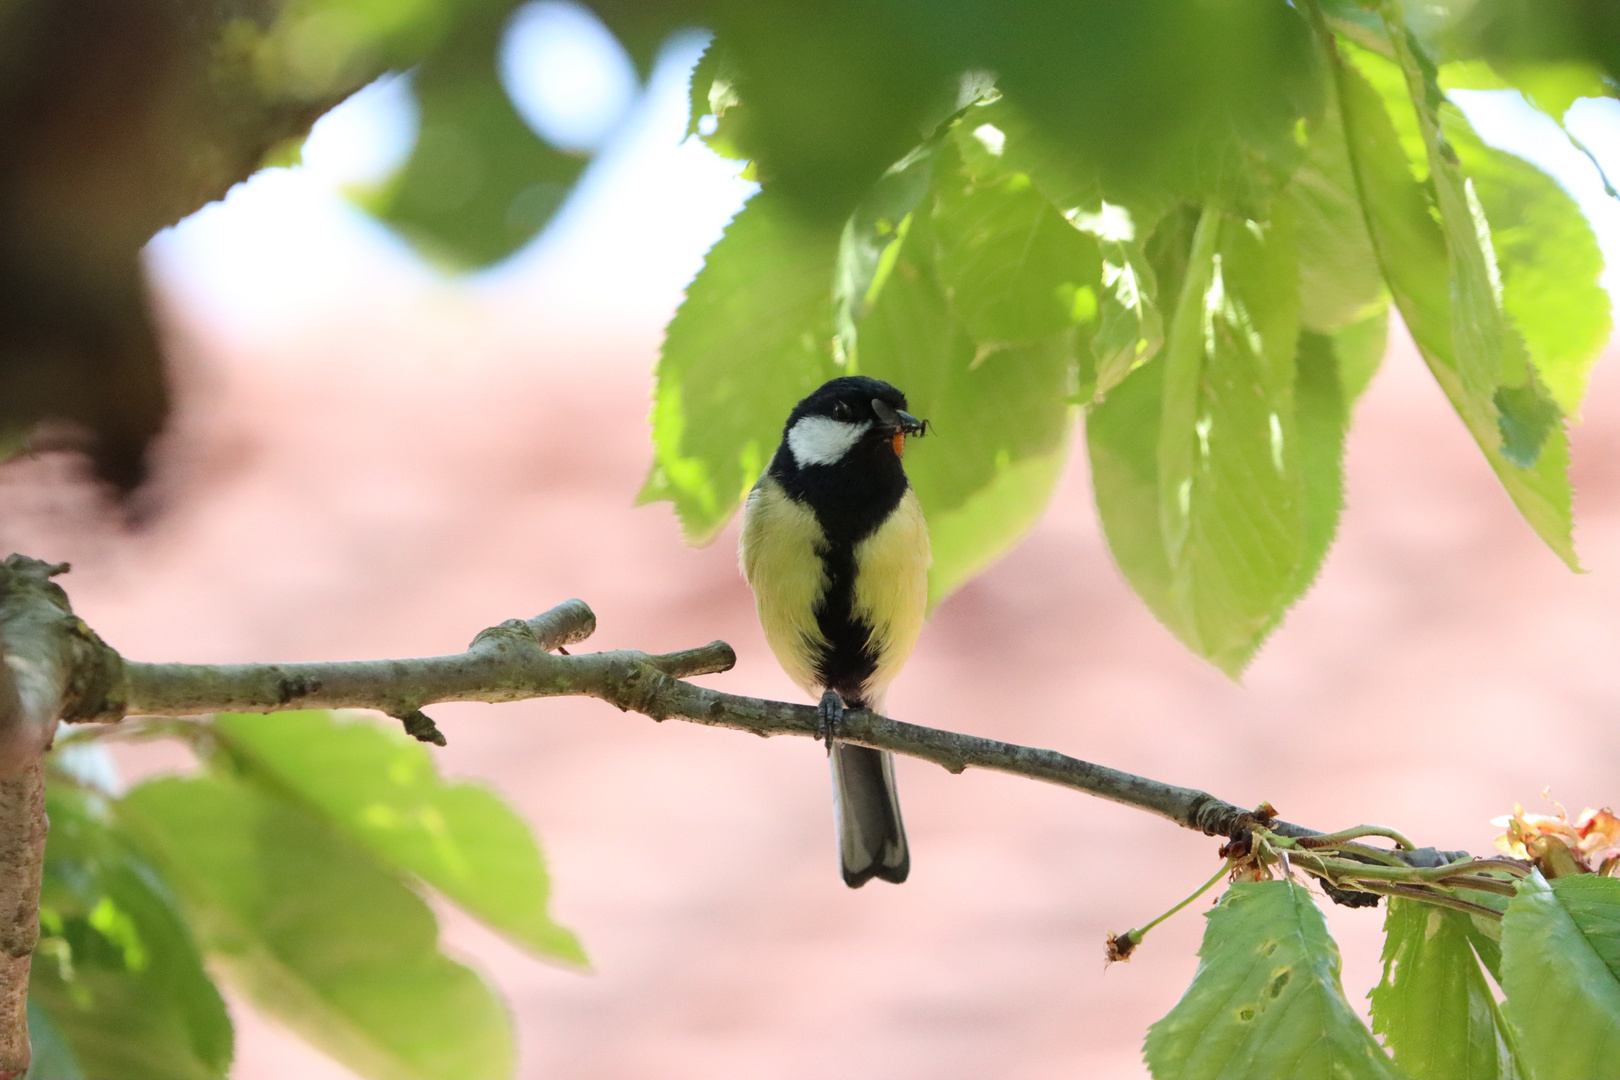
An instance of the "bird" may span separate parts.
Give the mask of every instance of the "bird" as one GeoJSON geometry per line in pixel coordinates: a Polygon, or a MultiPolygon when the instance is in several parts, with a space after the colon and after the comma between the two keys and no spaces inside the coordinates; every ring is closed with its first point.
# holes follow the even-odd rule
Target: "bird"
{"type": "Polygon", "coordinates": [[[845,708],[882,710],[884,693],[916,645],[926,614],[931,553],[924,512],[901,464],[906,438],[927,434],[928,423],[909,414],[905,395],[887,382],[865,376],[843,376],[825,383],[798,403],[787,418],[780,443],[767,468],[747,497],[739,547],[742,572],[753,591],[764,636],[785,673],[812,697],[820,693],[819,724],[831,762],[841,869],[845,884],[856,889],[874,877],[899,884],[909,875],[910,859],[890,753],[835,740],[845,708]]]}

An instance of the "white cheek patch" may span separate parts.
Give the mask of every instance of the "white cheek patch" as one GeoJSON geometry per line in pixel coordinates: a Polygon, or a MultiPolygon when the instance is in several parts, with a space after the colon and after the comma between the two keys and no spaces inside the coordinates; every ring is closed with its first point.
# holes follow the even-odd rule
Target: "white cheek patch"
{"type": "Polygon", "coordinates": [[[797,421],[789,431],[787,439],[789,449],[799,467],[814,465],[830,465],[840,461],[871,427],[870,420],[857,423],[840,421],[820,416],[806,416],[797,421]]]}

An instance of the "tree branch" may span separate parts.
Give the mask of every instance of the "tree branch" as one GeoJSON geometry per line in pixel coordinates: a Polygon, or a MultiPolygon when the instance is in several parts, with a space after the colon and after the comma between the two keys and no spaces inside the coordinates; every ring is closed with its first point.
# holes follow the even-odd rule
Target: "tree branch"
{"type": "MultiPolygon", "coordinates": [[[[662,656],[627,650],[559,656],[551,650],[586,639],[595,627],[595,617],[583,602],[573,599],[531,620],[512,620],[479,633],[465,653],[430,658],[322,663],[210,665],[123,663],[124,693],[96,720],[117,721],[124,713],[167,716],[230,712],[267,712],[292,708],[363,708],[405,718],[434,703],[450,701],[504,702],[560,695],[590,696],[661,721],[672,718],[759,734],[817,737],[818,710],[812,706],[733,695],[683,682],[684,678],[730,670],[736,655],[725,642],[662,656]]],[[[1235,835],[1254,815],[1201,791],[1169,785],[1046,750],[906,723],[865,710],[851,710],[839,730],[839,739],[933,762],[956,774],[971,766],[1023,776],[1071,788],[1160,815],[1180,825],[1212,835],[1235,835]]],[[[1311,830],[1279,825],[1279,831],[1307,836],[1311,830]]]]}
{"type": "MultiPolygon", "coordinates": [[[[530,620],[511,620],[479,633],[465,653],[428,658],[324,663],[209,665],[122,663],[124,689],[97,720],[116,721],[126,713],[169,716],[229,712],[268,712],[292,708],[362,708],[413,720],[425,706],[448,701],[505,702],[552,696],[591,696],[660,721],[671,718],[757,734],[817,737],[818,709],[812,706],[734,695],[680,681],[686,678],[730,670],[736,659],[725,642],[661,656],[629,650],[558,656],[552,650],[586,639],[595,629],[595,616],[581,600],[570,600],[530,620]]],[[[1242,836],[1255,813],[1198,790],[1166,784],[1056,752],[898,721],[866,710],[850,710],[839,731],[839,739],[932,762],[954,773],[977,767],[1044,781],[1157,814],[1183,827],[1214,836],[1242,836]]],[[[1314,836],[1316,831],[1278,821],[1272,830],[1287,836],[1314,836]]]]}

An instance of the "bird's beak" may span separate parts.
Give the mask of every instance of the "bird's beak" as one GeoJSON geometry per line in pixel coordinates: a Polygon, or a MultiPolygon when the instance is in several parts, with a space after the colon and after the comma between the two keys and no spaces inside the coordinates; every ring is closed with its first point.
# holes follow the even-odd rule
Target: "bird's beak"
{"type": "Polygon", "coordinates": [[[928,425],[926,421],[921,420],[902,410],[896,410],[880,399],[873,399],[872,404],[874,412],[882,424],[893,432],[893,446],[897,457],[903,454],[905,436],[926,434],[928,425]]]}
{"type": "Polygon", "coordinates": [[[896,410],[880,399],[872,399],[872,405],[875,414],[883,425],[898,433],[908,435],[920,435],[926,433],[927,423],[902,410],[896,410]]]}

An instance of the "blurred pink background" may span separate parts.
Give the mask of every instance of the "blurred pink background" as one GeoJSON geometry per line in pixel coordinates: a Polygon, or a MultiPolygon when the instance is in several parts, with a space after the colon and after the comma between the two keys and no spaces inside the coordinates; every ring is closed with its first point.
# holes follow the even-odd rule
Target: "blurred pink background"
{"type": "MultiPolygon", "coordinates": [[[[150,522],[129,531],[66,460],[26,461],[0,471],[0,548],[75,563],[67,584],[78,612],[126,655],[150,660],[245,661],[359,658],[456,652],[482,627],[577,596],[592,604],[601,626],[589,647],[667,650],[724,638],[738,649],[738,669],[703,681],[728,691],[798,699],[761,640],[734,555],[735,525],[708,549],[684,547],[667,506],[632,506],[649,458],[646,412],[660,326],[702,244],[621,308],[607,290],[592,305],[568,299],[566,236],[532,269],[458,286],[411,264],[385,241],[338,268],[305,250],[309,281],[277,280],[275,241],[241,251],[241,297],[271,297],[244,315],[197,252],[154,247],[154,286],[177,362],[178,415],[158,454],[150,522]]],[[[1173,1004],[1195,969],[1202,903],[1157,930],[1130,963],[1103,968],[1103,937],[1154,917],[1213,871],[1216,842],[1101,801],[1023,780],[902,761],[898,769],[915,864],[908,884],[846,890],[836,872],[827,767],[820,747],[626,715],[595,701],[567,699],[499,706],[438,706],[444,773],[493,785],[533,824],[551,862],[556,917],[581,935],[596,970],[584,975],[540,965],[442,904],[446,948],[484,971],[509,1000],[519,1033],[523,1078],[1033,1078],[1139,1076],[1142,1033],[1173,1004]]],[[[1620,372],[1601,364],[1574,448],[1583,575],[1569,574],[1518,518],[1401,332],[1357,415],[1347,460],[1348,511],[1321,578],[1237,686],[1177,644],[1125,587],[1098,533],[1081,453],[1045,519],[1019,547],[942,607],[888,702],[901,719],[1063,750],[1327,828],[1377,821],[1444,848],[1490,849],[1491,819],[1548,787],[1573,810],[1620,800],[1620,372]]],[[[345,1071],[236,1000],[239,1078],[342,1077],[345,1071]]],[[[1328,908],[1353,1002],[1376,982],[1381,913],[1328,908]]],[[[127,778],[186,764],[178,749],[118,748],[127,778]]],[[[633,235],[595,252],[604,266],[646,270],[633,235]]],[[[725,206],[691,229],[714,229],[725,206]]]]}

